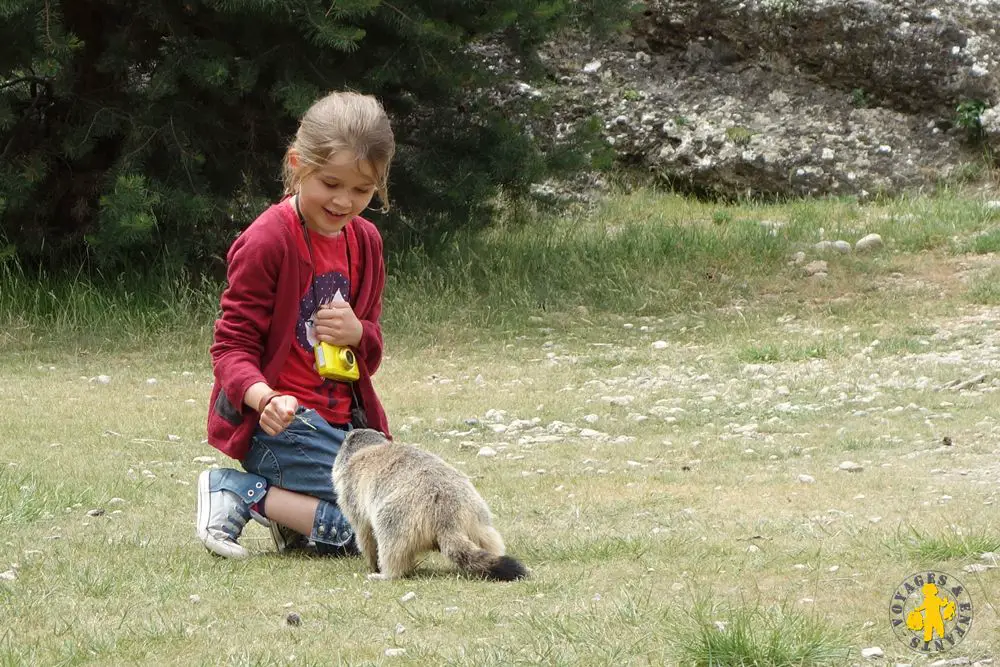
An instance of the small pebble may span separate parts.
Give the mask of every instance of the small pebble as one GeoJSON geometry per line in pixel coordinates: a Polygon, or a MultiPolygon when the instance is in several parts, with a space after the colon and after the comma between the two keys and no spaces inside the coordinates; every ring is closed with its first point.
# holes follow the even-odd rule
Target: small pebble
{"type": "Polygon", "coordinates": [[[414,600],[416,596],[415,592],[411,591],[405,594],[400,598],[400,602],[405,603],[414,600]]]}
{"type": "Polygon", "coordinates": [[[297,627],[301,625],[301,617],[298,613],[293,611],[288,613],[286,617],[286,623],[290,626],[297,627]]]}
{"type": "Polygon", "coordinates": [[[869,659],[874,658],[883,657],[884,653],[882,649],[878,647],[872,647],[868,648],[862,649],[861,654],[863,658],[869,659]]]}
{"type": "Polygon", "coordinates": [[[402,656],[406,654],[406,648],[386,648],[384,653],[386,657],[395,657],[402,656]]]}
{"type": "Polygon", "coordinates": [[[196,594],[193,594],[189,596],[189,601],[194,604],[198,604],[201,600],[200,595],[196,594]]]}

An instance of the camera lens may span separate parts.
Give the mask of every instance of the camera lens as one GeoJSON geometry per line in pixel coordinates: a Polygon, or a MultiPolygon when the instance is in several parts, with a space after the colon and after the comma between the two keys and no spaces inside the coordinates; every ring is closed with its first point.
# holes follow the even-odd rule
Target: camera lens
{"type": "Polygon", "coordinates": [[[344,358],[345,362],[349,365],[354,365],[355,361],[353,353],[351,350],[344,350],[344,358]]]}

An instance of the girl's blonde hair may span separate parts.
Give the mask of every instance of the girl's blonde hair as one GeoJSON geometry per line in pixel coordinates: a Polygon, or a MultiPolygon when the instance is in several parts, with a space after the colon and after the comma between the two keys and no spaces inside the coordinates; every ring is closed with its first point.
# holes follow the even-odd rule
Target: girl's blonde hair
{"type": "Polygon", "coordinates": [[[302,117],[295,139],[287,151],[283,167],[283,180],[286,194],[297,194],[303,179],[324,166],[335,153],[344,150],[352,150],[359,161],[367,161],[374,169],[376,176],[376,191],[382,202],[381,212],[389,211],[388,181],[389,169],[395,150],[394,137],[387,114],[375,97],[352,92],[333,92],[315,102],[302,117]],[[293,151],[299,156],[298,168],[291,167],[289,157],[293,151]]]}

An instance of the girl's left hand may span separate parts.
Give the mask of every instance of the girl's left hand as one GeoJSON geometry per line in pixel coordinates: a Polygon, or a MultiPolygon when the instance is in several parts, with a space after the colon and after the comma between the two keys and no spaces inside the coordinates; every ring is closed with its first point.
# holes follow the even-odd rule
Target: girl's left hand
{"type": "Polygon", "coordinates": [[[335,301],[322,306],[316,313],[315,326],[315,333],[318,340],[335,345],[346,346],[357,346],[361,339],[363,332],[363,328],[361,323],[354,313],[349,303],[345,301],[335,301]]]}

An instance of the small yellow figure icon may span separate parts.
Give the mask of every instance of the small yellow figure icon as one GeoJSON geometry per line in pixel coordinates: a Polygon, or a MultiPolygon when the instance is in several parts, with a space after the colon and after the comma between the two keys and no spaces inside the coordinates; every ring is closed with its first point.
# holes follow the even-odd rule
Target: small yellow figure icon
{"type": "Polygon", "coordinates": [[[907,627],[913,631],[923,630],[923,636],[924,642],[931,642],[935,633],[939,638],[944,636],[944,621],[953,618],[956,610],[956,603],[943,596],[938,596],[938,587],[932,583],[926,583],[921,588],[924,597],[922,603],[916,607],[907,615],[906,622],[907,627]]]}

